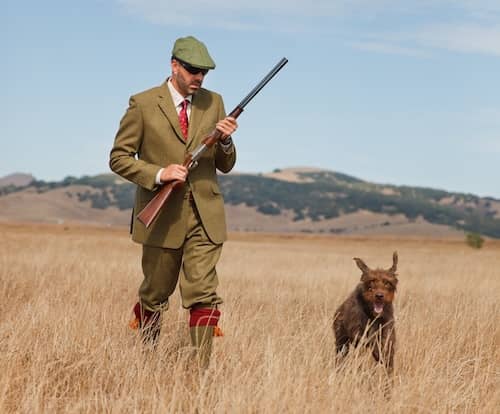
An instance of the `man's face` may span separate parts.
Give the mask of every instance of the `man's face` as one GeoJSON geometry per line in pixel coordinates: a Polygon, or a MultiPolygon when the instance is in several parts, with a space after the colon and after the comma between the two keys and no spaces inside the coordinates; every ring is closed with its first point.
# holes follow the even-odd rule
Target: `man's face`
{"type": "Polygon", "coordinates": [[[189,95],[193,94],[201,87],[206,71],[199,71],[195,74],[190,73],[190,71],[197,70],[188,66],[189,71],[185,68],[185,64],[183,64],[174,59],[171,62],[172,72],[172,76],[171,80],[173,85],[180,94],[185,97],[189,95]]]}

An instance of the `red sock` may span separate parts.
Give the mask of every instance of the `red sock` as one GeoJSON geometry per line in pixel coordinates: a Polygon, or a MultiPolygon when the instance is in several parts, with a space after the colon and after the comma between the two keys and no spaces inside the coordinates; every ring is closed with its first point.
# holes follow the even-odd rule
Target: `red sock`
{"type": "Polygon", "coordinates": [[[220,316],[220,311],[215,308],[196,308],[190,310],[190,318],[189,325],[190,327],[199,326],[217,326],[218,321],[220,316]]]}
{"type": "Polygon", "coordinates": [[[140,303],[141,302],[137,302],[134,307],[133,310],[134,313],[137,321],[139,322],[139,327],[143,327],[151,321],[158,318],[159,313],[157,312],[153,312],[143,308],[140,303]]]}

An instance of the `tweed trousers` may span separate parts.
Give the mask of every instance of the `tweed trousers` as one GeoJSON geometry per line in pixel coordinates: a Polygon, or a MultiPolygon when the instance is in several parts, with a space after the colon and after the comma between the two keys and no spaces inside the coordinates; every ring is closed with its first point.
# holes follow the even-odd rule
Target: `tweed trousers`
{"type": "Polygon", "coordinates": [[[217,295],[218,280],[216,266],[222,251],[222,244],[215,244],[208,237],[203,226],[194,202],[188,195],[183,202],[190,204],[187,226],[186,237],[182,246],[178,249],[172,249],[143,245],[142,266],[144,278],[139,290],[139,295],[142,306],[146,309],[154,312],[168,308],[168,300],[175,290],[178,281],[182,301],[182,305],[185,309],[196,307],[213,307],[222,303],[222,299],[217,295]]]}

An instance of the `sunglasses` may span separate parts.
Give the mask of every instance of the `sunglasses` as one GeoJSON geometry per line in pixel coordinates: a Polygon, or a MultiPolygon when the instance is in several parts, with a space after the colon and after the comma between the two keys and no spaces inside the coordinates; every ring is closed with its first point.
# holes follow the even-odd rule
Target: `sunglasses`
{"type": "Polygon", "coordinates": [[[178,63],[188,72],[193,75],[197,75],[197,74],[201,73],[204,75],[206,75],[208,73],[208,69],[203,69],[195,67],[187,63],[176,58],[175,58],[178,63]]]}

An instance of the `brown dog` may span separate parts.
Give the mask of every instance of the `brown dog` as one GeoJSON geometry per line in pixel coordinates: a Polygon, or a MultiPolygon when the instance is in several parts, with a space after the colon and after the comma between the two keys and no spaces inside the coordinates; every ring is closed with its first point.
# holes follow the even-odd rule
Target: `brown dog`
{"type": "Polygon", "coordinates": [[[336,311],[333,327],[336,339],[336,349],[338,354],[343,355],[347,352],[350,346],[356,346],[364,338],[364,343],[372,349],[372,353],[376,361],[384,363],[388,372],[392,372],[396,339],[393,312],[393,302],[398,281],[396,273],[398,258],[397,252],[393,252],[393,265],[389,270],[378,269],[372,270],[360,258],[353,258],[362,272],[361,280],[355,289],[336,311]]]}

